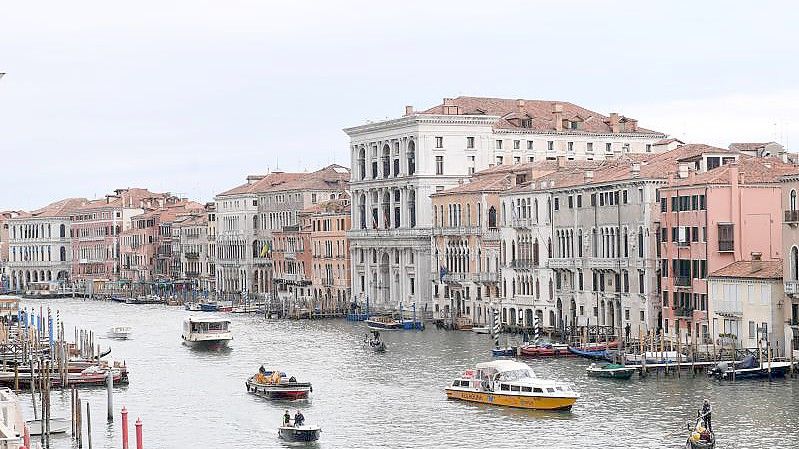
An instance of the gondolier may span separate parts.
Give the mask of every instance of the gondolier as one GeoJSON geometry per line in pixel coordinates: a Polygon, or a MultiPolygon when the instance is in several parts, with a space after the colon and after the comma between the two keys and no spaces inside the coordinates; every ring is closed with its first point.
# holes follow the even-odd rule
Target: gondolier
{"type": "Polygon", "coordinates": [[[711,421],[712,407],[708,399],[705,399],[703,403],[702,409],[701,411],[702,417],[708,430],[712,432],[712,425],[711,421]]]}

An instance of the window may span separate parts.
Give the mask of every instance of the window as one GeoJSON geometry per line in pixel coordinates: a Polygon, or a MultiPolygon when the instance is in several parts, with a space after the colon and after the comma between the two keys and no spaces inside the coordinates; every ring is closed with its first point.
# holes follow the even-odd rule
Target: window
{"type": "Polygon", "coordinates": [[[559,199],[560,198],[556,197],[554,199],[554,210],[559,210],[559,199]]]}
{"type": "Polygon", "coordinates": [[[438,136],[436,138],[435,136],[436,148],[443,148],[443,137],[439,136],[438,136]]]}
{"type": "Polygon", "coordinates": [[[534,145],[533,141],[529,140],[527,142],[527,148],[528,150],[532,150],[534,149],[534,145]]]}
{"type": "Polygon", "coordinates": [[[612,143],[606,143],[605,146],[606,152],[611,153],[612,151],[612,143]]]}
{"type": "Polygon", "coordinates": [[[474,148],[474,137],[467,137],[467,148],[472,149],[474,148]]]}
{"type": "Polygon", "coordinates": [[[504,160],[503,156],[496,156],[496,165],[503,165],[503,160],[504,160]]]}
{"type": "Polygon", "coordinates": [[[567,144],[567,148],[569,152],[573,152],[574,150],[574,142],[568,142],[567,144]]]}
{"type": "Polygon", "coordinates": [[[643,270],[639,270],[638,277],[639,291],[640,295],[645,293],[645,271],[643,270]]]}
{"type": "Polygon", "coordinates": [[[518,140],[514,140],[513,143],[513,148],[516,149],[520,149],[520,141],[518,140]]]}
{"type": "Polygon", "coordinates": [[[588,142],[587,144],[586,151],[589,152],[593,152],[593,144],[592,142],[588,142]]]}
{"type": "Polygon", "coordinates": [[[667,198],[663,197],[660,200],[660,208],[661,212],[667,212],[667,198]]]}
{"type": "Polygon", "coordinates": [[[628,192],[626,189],[622,191],[622,200],[623,204],[628,204],[628,192]]]}
{"type": "Polygon", "coordinates": [[[594,192],[590,197],[590,205],[592,206],[596,206],[596,195],[594,192]]]}
{"type": "Polygon", "coordinates": [[[734,243],[733,224],[718,224],[718,251],[734,251],[734,243]]]}
{"type": "Polygon", "coordinates": [[[582,207],[582,195],[580,194],[578,194],[576,198],[576,203],[578,208],[582,207]]]}
{"type": "Polygon", "coordinates": [[[706,205],[705,201],[706,201],[705,195],[699,195],[699,208],[700,210],[704,210],[706,209],[706,205]]]}
{"type": "Polygon", "coordinates": [[[568,208],[573,208],[573,198],[572,196],[568,196],[568,208]]]}
{"type": "Polygon", "coordinates": [[[671,211],[674,212],[678,212],[679,210],[679,197],[677,196],[675,196],[671,198],[671,211]]]}
{"type": "Polygon", "coordinates": [[[650,144],[646,144],[646,152],[651,152],[651,149],[652,145],[650,144]]]}
{"type": "Polygon", "coordinates": [[[547,141],[547,150],[550,151],[554,151],[554,142],[552,141],[547,141]]]}
{"type": "Polygon", "coordinates": [[[503,147],[503,141],[501,139],[497,139],[499,140],[496,140],[496,149],[502,149],[503,147]]]}
{"type": "Polygon", "coordinates": [[[522,159],[518,156],[515,156],[514,159],[514,164],[519,164],[521,160],[522,159]]]}
{"type": "Polygon", "coordinates": [[[444,157],[442,156],[436,156],[436,175],[443,175],[444,169],[444,157]]]}
{"type": "Polygon", "coordinates": [[[752,339],[756,338],[756,326],[754,321],[750,321],[748,322],[749,332],[749,338],[752,339]]]}

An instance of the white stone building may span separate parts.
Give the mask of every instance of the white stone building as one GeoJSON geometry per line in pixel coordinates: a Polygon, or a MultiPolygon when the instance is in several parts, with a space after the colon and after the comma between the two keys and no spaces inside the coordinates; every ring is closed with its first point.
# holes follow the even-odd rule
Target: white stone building
{"type": "Polygon", "coordinates": [[[352,290],[354,297],[365,295],[383,307],[396,307],[399,302],[414,303],[423,308],[431,308],[433,262],[431,253],[432,219],[430,195],[458,185],[459,181],[477,171],[496,165],[556,159],[559,155],[569,159],[602,160],[628,153],[655,152],[664,134],[638,127],[636,120],[614,114],[606,116],[566,102],[458,97],[422,112],[407,106],[404,117],[344,129],[351,139],[353,207],[353,229],[350,233],[353,269],[352,290]]]}
{"type": "Polygon", "coordinates": [[[51,204],[29,214],[23,213],[8,220],[9,232],[9,253],[8,270],[11,290],[25,291],[32,282],[67,282],[71,279],[72,249],[70,231],[70,212],[86,204],[88,200],[81,198],[69,198],[51,204]]]}

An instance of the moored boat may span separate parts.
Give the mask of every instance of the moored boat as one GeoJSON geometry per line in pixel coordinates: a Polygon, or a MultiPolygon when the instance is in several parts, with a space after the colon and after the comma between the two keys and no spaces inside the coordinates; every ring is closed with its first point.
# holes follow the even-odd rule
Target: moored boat
{"type": "Polygon", "coordinates": [[[286,399],[290,400],[305,399],[313,390],[310,382],[298,382],[293,376],[288,378],[285,372],[265,370],[262,366],[258,373],[250,377],[245,383],[248,392],[255,395],[269,399],[286,399]]]}
{"type": "Polygon", "coordinates": [[[537,378],[530,366],[520,362],[509,360],[496,360],[477,364],[475,368],[467,370],[463,375],[453,381],[445,390],[448,398],[480,403],[530,409],[547,410],[569,410],[579,397],[578,393],[567,383],[537,378]]]}
{"type": "Polygon", "coordinates": [[[205,302],[207,303],[202,303],[198,306],[200,306],[200,310],[204,312],[214,312],[218,311],[218,307],[217,303],[213,302],[205,302]]]}
{"type": "Polygon", "coordinates": [[[321,430],[320,426],[306,425],[300,426],[281,426],[278,431],[279,437],[284,440],[290,442],[308,442],[317,441],[320,436],[321,430]]]}
{"type": "Polygon", "coordinates": [[[520,346],[519,351],[521,355],[531,357],[556,357],[575,356],[569,350],[568,344],[553,343],[551,344],[526,345],[520,346]]]}
{"type": "Polygon", "coordinates": [[[511,356],[515,356],[517,353],[517,348],[512,346],[508,346],[504,347],[496,347],[492,348],[492,355],[496,357],[511,356]]]}
{"type": "Polygon", "coordinates": [[[598,365],[596,363],[592,363],[587,369],[588,376],[597,377],[619,379],[630,379],[637,368],[611,363],[598,365]]]}
{"type": "Polygon", "coordinates": [[[185,309],[189,311],[202,311],[201,307],[199,303],[186,303],[185,305],[185,309]]]}
{"type": "Polygon", "coordinates": [[[185,319],[183,324],[182,339],[185,344],[191,346],[214,347],[223,347],[227,345],[232,338],[232,334],[230,330],[230,320],[212,317],[202,318],[189,317],[185,319]]]}
{"type": "Polygon", "coordinates": [[[489,334],[491,333],[491,329],[489,327],[485,326],[472,326],[471,331],[477,334],[489,334]]]}
{"type": "Polygon", "coordinates": [[[732,366],[727,362],[720,362],[713,368],[708,371],[708,375],[717,379],[723,380],[734,379],[744,379],[778,377],[783,377],[790,371],[792,363],[791,361],[780,360],[767,362],[759,362],[753,355],[749,355],[741,361],[736,363],[732,366]]]}
{"type": "Polygon", "coordinates": [[[126,339],[130,338],[133,329],[129,326],[115,326],[110,328],[107,334],[109,338],[118,339],[126,339]]]}
{"type": "MultiPolygon", "coordinates": [[[[49,433],[54,434],[66,433],[71,427],[71,421],[65,418],[49,418],[49,433]]],[[[26,422],[30,436],[37,436],[42,434],[42,427],[43,419],[34,419],[26,422]]]]}

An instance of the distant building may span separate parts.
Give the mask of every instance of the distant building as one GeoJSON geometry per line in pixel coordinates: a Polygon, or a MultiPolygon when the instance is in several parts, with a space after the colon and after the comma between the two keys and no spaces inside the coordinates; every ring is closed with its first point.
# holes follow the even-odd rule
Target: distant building
{"type": "Polygon", "coordinates": [[[214,272],[213,260],[210,254],[209,233],[209,213],[207,209],[192,211],[176,218],[172,225],[172,229],[178,249],[175,253],[180,266],[176,273],[180,275],[176,277],[183,281],[188,281],[188,287],[195,291],[206,292],[212,292],[214,272]]]}
{"type": "Polygon", "coordinates": [[[315,302],[321,310],[326,312],[346,310],[350,302],[350,277],[351,269],[349,245],[346,232],[351,228],[351,215],[349,197],[341,197],[336,199],[326,200],[303,210],[300,214],[300,220],[303,224],[304,229],[310,232],[309,247],[311,254],[311,290],[315,302]]]}
{"type": "Polygon", "coordinates": [[[782,281],[782,260],[761,260],[760,253],[753,253],[750,260],[737,261],[708,275],[708,315],[714,324],[712,338],[716,344],[754,349],[761,347],[765,349],[768,341],[776,356],[783,356],[790,353],[793,337],[792,332],[785,333],[785,322],[790,321],[791,311],[786,305],[782,281]]]}
{"type": "Polygon", "coordinates": [[[370,297],[373,304],[396,308],[399,302],[413,303],[433,314],[432,290],[428,286],[437,271],[430,246],[433,222],[430,195],[458,186],[460,181],[478,171],[494,166],[557,159],[560,155],[568,159],[597,160],[614,159],[624,154],[655,152],[655,143],[666,138],[665,134],[639,127],[636,120],[613,113],[608,116],[565,102],[467,97],[457,97],[424,111],[415,111],[409,106],[402,117],[344,129],[351,139],[353,208],[352,213],[353,229],[350,234],[353,269],[352,279],[353,295],[370,297]]]}
{"type": "Polygon", "coordinates": [[[789,173],[781,178],[781,205],[783,216],[782,226],[783,276],[783,282],[786,299],[784,306],[785,310],[784,334],[791,336],[792,348],[799,358],[799,197],[799,166],[796,171],[789,173]]]}
{"type": "Polygon", "coordinates": [[[0,211],[0,291],[10,290],[10,277],[7,269],[7,265],[9,258],[9,225],[8,221],[19,216],[24,213],[20,211],[0,211]]]}
{"type": "Polygon", "coordinates": [[[81,198],[69,198],[54,203],[29,213],[20,213],[7,219],[3,226],[8,226],[8,244],[9,258],[6,269],[9,277],[9,286],[11,290],[22,291],[27,290],[30,284],[36,282],[50,282],[69,283],[72,278],[73,249],[71,241],[70,218],[74,211],[86,205],[88,200],[81,198]]]}

